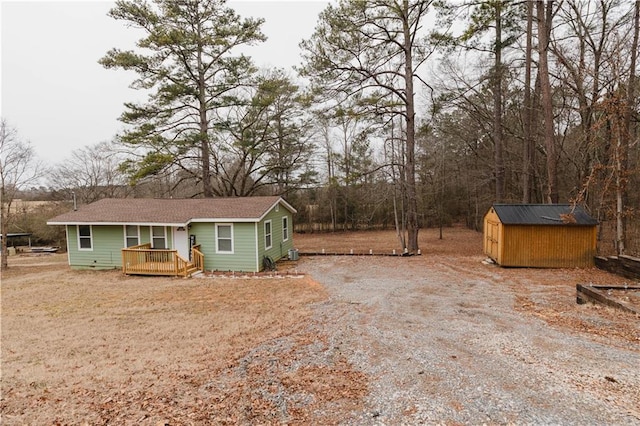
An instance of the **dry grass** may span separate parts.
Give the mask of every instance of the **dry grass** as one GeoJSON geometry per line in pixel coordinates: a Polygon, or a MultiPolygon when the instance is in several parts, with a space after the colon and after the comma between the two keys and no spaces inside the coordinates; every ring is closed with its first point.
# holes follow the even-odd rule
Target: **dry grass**
{"type": "MultiPolygon", "coordinates": [[[[64,254],[37,258],[23,257],[11,258],[10,269],[2,276],[2,424],[40,424],[86,422],[93,424],[117,420],[144,420],[149,424],[165,419],[181,418],[181,413],[191,413],[211,419],[198,396],[199,389],[255,346],[265,341],[294,333],[304,325],[309,315],[308,304],[325,299],[326,295],[322,287],[306,278],[250,279],[210,278],[200,279],[129,277],[118,271],[69,271],[64,254]]],[[[234,405],[226,404],[224,410],[218,409],[213,418],[233,418],[234,405]]]]}
{"type": "MultiPolygon", "coordinates": [[[[368,378],[330,350],[331,346],[312,318],[313,304],[327,300],[325,289],[308,278],[235,278],[215,277],[195,279],[123,276],[120,271],[70,271],[63,254],[34,257],[20,256],[10,258],[10,269],[2,277],[2,375],[0,407],[2,424],[143,424],[200,424],[337,423],[344,413],[357,412],[367,394],[368,378]]],[[[438,230],[421,230],[419,236],[423,256],[399,259],[385,258],[390,263],[398,260],[417,275],[434,270],[454,271],[458,287],[478,278],[500,283],[505,291],[514,293],[514,310],[546,320],[552,326],[583,333],[609,344],[637,344],[640,334],[636,318],[610,309],[575,304],[575,282],[614,283],[624,280],[596,269],[578,270],[503,269],[479,267],[482,256],[482,234],[459,228],[446,228],[442,240],[438,230]]],[[[300,251],[370,252],[388,253],[400,247],[394,231],[296,235],[293,240],[300,251]]],[[[314,260],[305,258],[294,269],[314,260]]]]}
{"type": "MultiPolygon", "coordinates": [[[[368,254],[371,249],[376,254],[392,254],[394,249],[398,254],[402,252],[402,247],[395,231],[390,229],[383,231],[368,231],[296,234],[294,240],[296,248],[302,253],[321,253],[323,249],[328,253],[349,253],[352,249],[355,254],[368,254]]],[[[434,255],[443,256],[456,254],[473,255],[482,255],[482,234],[461,227],[443,228],[442,240],[438,229],[420,229],[418,236],[418,241],[423,255],[434,255]]]]}

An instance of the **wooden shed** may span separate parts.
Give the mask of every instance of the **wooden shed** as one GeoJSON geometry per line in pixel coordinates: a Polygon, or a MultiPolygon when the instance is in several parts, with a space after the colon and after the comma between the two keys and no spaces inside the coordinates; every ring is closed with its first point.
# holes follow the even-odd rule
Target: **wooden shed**
{"type": "Polygon", "coordinates": [[[589,216],[582,207],[568,204],[494,204],[484,217],[484,253],[501,266],[510,267],[538,267],[542,268],[587,267],[593,266],[596,253],[597,221],[589,216]]]}

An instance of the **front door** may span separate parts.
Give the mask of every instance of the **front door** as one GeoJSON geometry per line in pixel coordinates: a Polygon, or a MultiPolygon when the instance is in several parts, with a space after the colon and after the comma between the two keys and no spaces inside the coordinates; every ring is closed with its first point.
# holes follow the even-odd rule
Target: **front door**
{"type": "Polygon", "coordinates": [[[184,227],[173,227],[173,247],[177,250],[179,255],[188,261],[190,259],[189,252],[189,238],[187,229],[184,227]]]}

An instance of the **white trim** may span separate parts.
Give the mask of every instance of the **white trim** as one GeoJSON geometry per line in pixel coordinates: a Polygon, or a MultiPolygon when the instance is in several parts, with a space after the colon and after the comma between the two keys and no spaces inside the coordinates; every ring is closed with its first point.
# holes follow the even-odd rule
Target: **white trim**
{"type": "MultiPolygon", "coordinates": [[[[77,239],[77,243],[78,251],[93,251],[94,244],[93,243],[93,234],[92,225],[82,224],[83,225],[78,224],[80,225],[76,225],[77,239]],[[80,226],[88,226],[89,228],[89,239],[91,247],[89,248],[83,248],[81,247],[81,243],[80,226]]],[[[86,239],[86,236],[82,237],[86,239]]]]}
{"type": "Polygon", "coordinates": [[[290,229],[289,228],[289,217],[285,215],[286,216],[282,216],[282,241],[284,242],[289,240],[290,229]],[[284,233],[285,229],[284,223],[286,219],[287,224],[286,228],[287,234],[285,239],[284,233]]]}
{"type": "Polygon", "coordinates": [[[273,248],[273,227],[272,220],[266,220],[264,223],[264,240],[265,250],[268,250],[273,248]],[[268,234],[270,239],[270,243],[271,244],[267,245],[267,231],[266,227],[268,223],[269,225],[269,232],[268,234]]]}
{"type": "Polygon", "coordinates": [[[218,254],[234,254],[234,228],[233,223],[215,223],[215,252],[218,254]],[[218,228],[221,226],[226,226],[230,227],[230,231],[231,249],[230,251],[219,251],[219,235],[218,228]]]}
{"type": "Polygon", "coordinates": [[[257,221],[254,225],[255,233],[255,251],[256,251],[255,255],[256,263],[256,271],[260,271],[259,247],[259,234],[258,223],[257,221]]]}
{"type": "Polygon", "coordinates": [[[121,226],[125,225],[148,226],[184,226],[188,226],[188,223],[162,223],[140,222],[81,222],[77,221],[67,222],[55,222],[49,221],[46,225],[65,225],[69,226],[78,225],[108,226],[121,226]]]}
{"type": "Polygon", "coordinates": [[[244,223],[252,223],[259,222],[261,218],[240,218],[226,217],[224,218],[194,218],[190,219],[189,223],[205,223],[209,222],[244,223]]]}
{"type": "Polygon", "coordinates": [[[291,205],[286,201],[284,199],[280,198],[279,201],[280,202],[293,214],[293,213],[297,213],[297,210],[291,205]]]}
{"type": "Polygon", "coordinates": [[[257,220],[262,221],[274,208],[277,204],[282,203],[292,214],[297,213],[297,210],[294,208],[282,198],[279,198],[270,208],[266,210],[266,212],[261,215],[257,220]]]}
{"type": "MultiPolygon", "coordinates": [[[[150,240],[152,248],[156,248],[154,242],[154,238],[156,238],[153,233],[153,228],[155,227],[159,227],[163,229],[164,246],[163,249],[168,249],[169,247],[166,229],[167,229],[167,227],[163,225],[154,225],[150,227],[150,240]]],[[[159,235],[157,238],[160,239],[159,235]]]]}
{"type": "Polygon", "coordinates": [[[129,236],[127,233],[127,227],[130,226],[135,226],[137,235],[136,235],[138,243],[134,245],[139,245],[140,243],[140,226],[136,225],[129,224],[125,224],[124,226],[123,224],[124,238],[124,247],[130,247],[127,242],[127,240],[129,237],[133,238],[133,236],[129,236]]]}
{"type": "Polygon", "coordinates": [[[187,226],[191,223],[205,223],[224,222],[247,223],[252,223],[259,222],[262,218],[194,218],[185,223],[177,222],[176,223],[170,222],[165,223],[147,222],[91,222],[81,222],[77,221],[65,222],[60,222],[48,221],[46,225],[94,225],[119,226],[126,225],[149,226],[163,226],[174,227],[187,226]]]}
{"type": "Polygon", "coordinates": [[[67,250],[67,255],[69,267],[71,264],[71,256],[69,255],[70,251],[70,244],[69,237],[68,226],[65,226],[65,235],[67,250]]]}

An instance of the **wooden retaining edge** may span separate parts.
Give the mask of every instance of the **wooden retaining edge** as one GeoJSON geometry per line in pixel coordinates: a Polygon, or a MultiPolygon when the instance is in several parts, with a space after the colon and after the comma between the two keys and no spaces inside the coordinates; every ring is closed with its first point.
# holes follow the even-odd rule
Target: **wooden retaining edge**
{"type": "Polygon", "coordinates": [[[361,253],[355,253],[333,252],[299,252],[298,254],[301,256],[366,256],[377,256],[400,257],[407,257],[417,255],[413,253],[370,253],[365,252],[361,253]]]}
{"type": "Polygon", "coordinates": [[[610,257],[596,256],[594,259],[595,266],[603,270],[623,276],[630,279],[640,279],[640,258],[633,257],[631,256],[621,255],[619,256],[608,256],[610,257]]]}
{"type": "Polygon", "coordinates": [[[236,271],[209,270],[202,273],[207,277],[242,278],[285,278],[306,276],[306,272],[288,270],[282,271],[262,271],[258,272],[236,271]]]}
{"type": "Polygon", "coordinates": [[[606,294],[600,290],[640,290],[640,286],[609,286],[597,285],[599,286],[576,284],[577,294],[577,304],[584,304],[588,302],[596,303],[600,303],[620,310],[638,315],[640,315],[640,311],[626,303],[615,300],[606,295],[606,294]]]}

